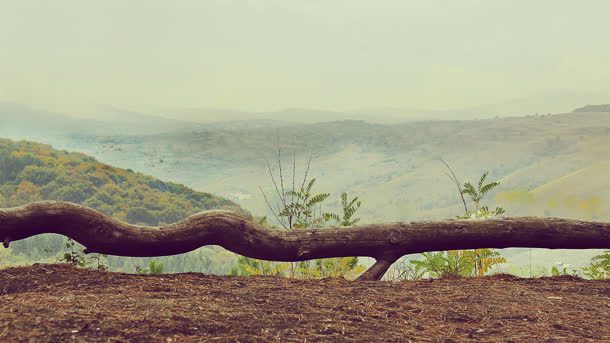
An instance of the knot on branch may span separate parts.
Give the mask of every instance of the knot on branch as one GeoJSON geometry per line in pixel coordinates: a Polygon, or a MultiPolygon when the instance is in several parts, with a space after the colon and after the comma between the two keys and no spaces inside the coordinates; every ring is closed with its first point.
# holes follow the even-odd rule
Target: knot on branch
{"type": "Polygon", "coordinates": [[[388,236],[388,238],[389,242],[394,244],[398,243],[404,239],[405,237],[405,235],[401,229],[402,228],[395,228],[391,230],[388,236]]]}

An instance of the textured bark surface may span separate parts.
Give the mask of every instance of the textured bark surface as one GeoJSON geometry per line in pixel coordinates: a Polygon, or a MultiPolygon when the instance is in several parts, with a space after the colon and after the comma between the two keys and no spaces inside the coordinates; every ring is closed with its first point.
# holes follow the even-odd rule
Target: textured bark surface
{"type": "Polygon", "coordinates": [[[161,256],[185,253],[206,245],[218,245],[238,254],[253,258],[276,261],[295,261],[333,257],[368,256],[377,259],[377,263],[361,276],[361,280],[379,279],[391,264],[402,255],[422,252],[459,249],[523,247],[559,249],[601,249],[610,248],[610,223],[594,222],[555,218],[541,218],[531,217],[478,220],[456,220],[377,224],[350,227],[315,229],[271,230],[251,221],[239,213],[228,211],[205,211],[164,227],[137,226],[117,221],[93,209],[72,203],[44,201],[13,208],[0,209],[0,237],[6,248],[11,242],[44,233],[57,233],[71,238],[86,247],[85,253],[98,253],[122,256],[161,256]]]}

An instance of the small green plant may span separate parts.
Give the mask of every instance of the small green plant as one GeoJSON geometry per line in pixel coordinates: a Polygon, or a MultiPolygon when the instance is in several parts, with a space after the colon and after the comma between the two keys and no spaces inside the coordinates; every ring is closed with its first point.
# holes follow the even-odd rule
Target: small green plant
{"type": "Polygon", "coordinates": [[[470,182],[466,182],[463,187],[462,193],[470,196],[471,200],[475,205],[475,210],[479,210],[480,203],[486,194],[500,184],[499,182],[492,182],[485,185],[485,181],[488,175],[487,171],[482,174],[477,183],[476,189],[470,182]]]}
{"type": "Polygon", "coordinates": [[[469,182],[464,183],[463,189],[461,190],[461,194],[469,195],[475,206],[475,211],[469,211],[466,209],[465,215],[456,217],[459,219],[485,219],[495,217],[506,212],[502,207],[497,207],[493,210],[489,210],[488,206],[480,206],[481,202],[487,193],[497,187],[500,183],[495,181],[487,184],[484,184],[489,172],[484,172],[477,183],[477,187],[474,186],[469,182]]]}
{"type": "Polygon", "coordinates": [[[353,279],[366,270],[365,266],[359,265],[358,257],[344,257],[342,258],[333,258],[319,259],[311,261],[303,261],[298,263],[297,268],[297,276],[304,278],[315,278],[342,277],[348,279],[353,279]]]}
{"type": "Polygon", "coordinates": [[[77,249],[76,244],[72,239],[68,239],[65,246],[69,251],[65,253],[61,259],[61,261],[68,263],[75,267],[86,267],[87,263],[84,253],[82,249],[77,249]]]}
{"type": "Polygon", "coordinates": [[[136,274],[140,275],[144,275],[148,274],[149,270],[146,268],[142,268],[141,266],[137,265],[136,264],[135,269],[136,274]]]}
{"type": "Polygon", "coordinates": [[[492,266],[506,262],[505,258],[501,257],[499,252],[492,249],[476,249],[474,250],[455,250],[443,252],[427,253],[422,254],[424,260],[412,260],[411,263],[418,268],[416,271],[426,273],[432,277],[459,276],[485,276],[492,266]]]}
{"type": "MultiPolygon", "coordinates": [[[[315,178],[309,180],[308,175],[311,163],[310,157],[302,180],[297,183],[296,176],[296,158],[293,158],[292,171],[292,181],[285,180],[281,156],[281,149],[278,149],[278,161],[277,168],[279,176],[276,178],[268,162],[267,167],[276,194],[276,209],[271,204],[270,199],[260,186],[260,190],[271,212],[282,227],[289,230],[307,228],[323,228],[335,222],[340,226],[351,226],[359,222],[361,218],[353,218],[362,203],[356,196],[350,200],[347,193],[343,192],[340,197],[341,214],[325,212],[323,206],[331,195],[330,193],[314,193],[313,189],[316,182],[315,178]]],[[[363,271],[364,267],[359,265],[357,257],[323,259],[289,264],[291,277],[330,277],[334,276],[350,278],[363,271]]],[[[283,274],[286,268],[284,264],[273,264],[243,257],[239,257],[232,271],[233,275],[250,275],[254,274],[277,275],[283,274]]]]}
{"type": "Polygon", "coordinates": [[[583,268],[583,274],[587,277],[591,279],[603,279],[610,278],[610,249],[601,254],[593,257],[590,262],[589,266],[583,268]]]}
{"type": "Polygon", "coordinates": [[[0,249],[0,269],[6,267],[10,266],[11,262],[11,249],[13,248],[3,248],[5,249],[0,249]]]}
{"type": "Polygon", "coordinates": [[[163,272],[164,266],[162,262],[155,260],[151,260],[149,263],[149,273],[152,274],[162,274],[163,272]]]}
{"type": "Polygon", "coordinates": [[[481,202],[485,196],[487,194],[496,187],[500,185],[500,183],[496,181],[485,184],[485,181],[488,175],[487,171],[482,174],[477,183],[476,189],[471,182],[467,182],[462,186],[456,175],[452,169],[444,160],[440,159],[440,160],[446,167],[449,170],[450,174],[446,174],[455,184],[463,204],[464,210],[464,215],[460,216],[457,216],[457,219],[475,219],[490,218],[505,213],[504,209],[500,207],[496,207],[496,209],[491,210],[486,206],[480,206],[481,202]],[[475,206],[475,210],[470,212],[464,195],[469,195],[475,206]]]}
{"type": "Polygon", "coordinates": [[[95,254],[90,257],[90,263],[92,267],[99,271],[107,271],[108,267],[106,261],[106,255],[102,254],[95,254]]]}
{"type": "Polygon", "coordinates": [[[407,259],[403,258],[396,262],[388,271],[384,277],[385,279],[390,280],[400,281],[405,280],[420,280],[425,276],[426,272],[425,268],[420,264],[413,264],[407,259]]]}
{"type": "MultiPolygon", "coordinates": [[[[462,193],[470,196],[471,200],[475,205],[475,211],[468,211],[462,216],[457,216],[457,219],[487,219],[492,218],[506,212],[502,207],[497,207],[493,210],[489,210],[488,206],[479,206],[486,194],[487,194],[501,183],[496,181],[484,184],[489,172],[484,172],[477,182],[477,188],[469,182],[464,183],[462,193]]],[[[474,275],[479,276],[484,276],[492,266],[506,262],[505,258],[500,256],[498,251],[491,249],[482,248],[472,250],[472,259],[474,275]]]]}
{"type": "Polygon", "coordinates": [[[243,256],[238,256],[237,263],[233,266],[231,270],[230,275],[239,276],[260,275],[264,275],[283,276],[288,269],[289,265],[285,263],[277,263],[255,259],[250,258],[243,256]]]}
{"type": "Polygon", "coordinates": [[[142,267],[138,265],[137,264],[135,268],[136,270],[136,274],[142,275],[151,274],[149,275],[158,274],[162,274],[163,272],[164,266],[162,262],[154,260],[150,260],[152,261],[149,261],[148,268],[142,268],[142,267]]]}
{"type": "Polygon", "coordinates": [[[341,205],[343,214],[341,218],[335,215],[335,221],[340,222],[340,226],[350,226],[354,225],[360,221],[360,218],[352,218],[353,216],[360,207],[361,206],[361,202],[358,197],[354,197],[352,200],[348,201],[348,196],[346,192],[341,193],[341,205]]]}
{"type": "MultiPolygon", "coordinates": [[[[105,260],[107,255],[95,254],[89,257],[84,253],[84,249],[78,248],[76,242],[70,238],[66,242],[65,247],[68,249],[59,260],[61,262],[65,262],[70,264],[75,267],[85,268],[87,267],[96,269],[100,271],[104,271],[109,270],[105,260]]],[[[45,253],[50,255],[55,252],[51,249],[47,248],[43,250],[45,253]]]]}
{"type": "Polygon", "coordinates": [[[451,250],[453,251],[426,253],[422,253],[423,260],[411,260],[410,263],[412,264],[421,272],[427,273],[429,276],[434,278],[450,276],[472,276],[474,263],[473,259],[473,255],[471,251],[463,250],[451,250]]]}
{"type": "Polygon", "coordinates": [[[487,219],[492,218],[505,213],[504,209],[500,207],[497,207],[493,210],[489,210],[488,206],[484,206],[474,211],[470,211],[461,216],[457,216],[456,219],[487,219]]]}
{"type": "Polygon", "coordinates": [[[562,262],[556,262],[556,265],[551,267],[551,275],[554,276],[570,275],[574,276],[578,276],[578,270],[576,269],[569,269],[570,265],[562,262]]]}
{"type": "Polygon", "coordinates": [[[279,211],[278,216],[286,220],[289,229],[296,228],[307,228],[323,226],[327,222],[335,218],[334,214],[322,212],[322,205],[325,200],[330,197],[330,193],[320,193],[312,195],[312,189],[316,181],[315,177],[304,187],[297,191],[293,190],[286,191],[283,199],[284,203],[283,208],[279,211]]]}
{"type": "MultiPolygon", "coordinates": [[[[423,254],[424,260],[411,262],[418,265],[430,275],[436,277],[449,275],[472,276],[484,276],[493,266],[506,262],[506,259],[496,250],[483,248],[469,251],[455,251],[431,253],[423,254]]],[[[451,168],[442,158],[441,161],[451,173],[446,175],[454,182],[457,188],[464,207],[465,214],[455,218],[463,220],[476,219],[485,219],[492,218],[506,212],[503,208],[497,207],[493,210],[489,210],[488,206],[482,206],[481,202],[489,192],[500,184],[496,181],[485,184],[489,172],[484,172],[476,183],[476,187],[470,182],[464,183],[462,187],[460,182],[456,175],[451,168]],[[464,195],[468,195],[475,206],[475,210],[470,212],[464,195]]]]}

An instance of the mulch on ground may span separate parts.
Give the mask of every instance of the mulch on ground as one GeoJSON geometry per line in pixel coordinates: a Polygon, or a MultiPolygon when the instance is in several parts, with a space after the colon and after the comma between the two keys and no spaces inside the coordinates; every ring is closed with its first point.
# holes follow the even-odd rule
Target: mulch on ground
{"type": "Polygon", "coordinates": [[[525,279],[504,275],[476,278],[451,278],[436,280],[397,282],[356,282],[339,279],[301,280],[272,277],[240,277],[216,276],[194,273],[154,275],[134,275],[76,269],[66,265],[36,265],[0,270],[0,342],[233,342],[500,342],[565,342],[610,341],[610,280],[592,281],[571,277],[525,279]]]}

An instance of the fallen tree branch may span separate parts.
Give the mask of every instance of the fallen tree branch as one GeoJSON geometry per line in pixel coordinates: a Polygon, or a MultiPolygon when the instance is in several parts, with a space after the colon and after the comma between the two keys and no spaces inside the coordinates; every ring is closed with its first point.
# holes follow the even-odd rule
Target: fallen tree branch
{"type": "Polygon", "coordinates": [[[378,262],[362,275],[361,280],[378,280],[394,261],[404,255],[423,252],[462,249],[524,247],[558,249],[601,249],[610,248],[610,223],[595,222],[556,218],[540,218],[532,217],[477,220],[455,220],[378,224],[348,227],[316,229],[274,230],[266,228],[250,220],[241,214],[230,211],[205,211],[164,227],[137,226],[117,221],[93,209],[72,203],[44,201],[13,208],[0,209],[0,238],[6,247],[12,242],[45,233],[57,233],[71,238],[86,247],[85,252],[122,256],[163,256],[185,253],[207,245],[219,245],[235,253],[257,259],[292,262],[312,259],[355,256],[370,256],[378,262]]]}

